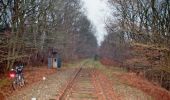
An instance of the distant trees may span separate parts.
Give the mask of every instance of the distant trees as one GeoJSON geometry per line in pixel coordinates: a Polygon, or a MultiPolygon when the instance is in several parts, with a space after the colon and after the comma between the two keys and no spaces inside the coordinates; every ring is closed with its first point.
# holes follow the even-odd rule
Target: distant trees
{"type": "Polygon", "coordinates": [[[114,26],[117,24],[111,26],[113,27],[111,29],[109,25],[107,28],[106,28],[108,32],[108,34],[105,38],[105,39],[102,43],[100,49],[100,55],[102,59],[102,60],[106,60],[104,61],[109,64],[109,63],[112,64],[116,62],[118,62],[115,64],[119,64],[117,63],[122,64],[124,62],[126,55],[127,57],[128,49],[128,43],[126,43],[127,41],[125,39],[124,34],[121,30],[117,30],[117,28],[120,26],[114,26]]]}
{"type": "MultiPolygon", "coordinates": [[[[81,4],[79,0],[21,0],[0,0],[0,39],[0,64],[3,64],[5,70],[13,66],[14,62],[22,60],[30,62],[29,61],[32,59],[37,62],[42,59],[46,59],[48,53],[44,53],[50,48],[56,48],[61,53],[64,58],[68,59],[72,58],[76,58],[80,52],[80,51],[89,52],[94,52],[97,45],[96,40],[94,37],[91,25],[89,21],[85,15],[80,11],[81,7],[81,4]],[[82,47],[92,47],[88,49],[82,47]],[[79,44],[80,42],[81,40],[81,44],[79,44]]],[[[84,56],[91,55],[84,52],[84,56]]]]}
{"type": "Polygon", "coordinates": [[[75,51],[74,51],[78,56],[82,58],[87,57],[94,57],[94,56],[96,53],[98,47],[96,46],[98,46],[96,38],[93,33],[94,31],[94,30],[91,24],[87,18],[86,16],[81,16],[79,21],[76,26],[79,31],[78,32],[82,33],[80,34],[79,35],[76,40],[76,42],[75,51]]]}

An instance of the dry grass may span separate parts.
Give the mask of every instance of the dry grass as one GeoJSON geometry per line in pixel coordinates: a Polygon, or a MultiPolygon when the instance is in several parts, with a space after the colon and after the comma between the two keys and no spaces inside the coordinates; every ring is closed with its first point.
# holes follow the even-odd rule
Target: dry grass
{"type": "Polygon", "coordinates": [[[156,100],[170,100],[170,92],[164,89],[157,85],[155,85],[149,82],[145,79],[141,77],[137,76],[135,75],[137,74],[131,73],[126,73],[124,74],[123,74],[119,76],[118,76],[121,80],[121,82],[126,83],[131,86],[134,87],[139,88],[137,89],[141,90],[149,95],[150,95],[156,100]]]}
{"type": "Polygon", "coordinates": [[[170,51],[167,47],[163,46],[159,46],[151,44],[147,44],[137,43],[132,43],[133,46],[137,46],[145,48],[149,48],[155,50],[153,49],[157,50],[166,51],[170,51]]]}
{"type": "Polygon", "coordinates": [[[126,70],[123,69],[118,67],[108,66],[107,67],[103,65],[100,64],[100,62],[96,62],[93,64],[97,67],[94,67],[99,70],[103,73],[108,76],[111,81],[112,81],[113,87],[112,87],[115,92],[121,97],[123,97],[123,100],[153,100],[152,96],[151,96],[139,89],[135,87],[130,85],[125,81],[120,81],[120,78],[116,75],[121,75],[125,73],[127,73],[126,70]]]}

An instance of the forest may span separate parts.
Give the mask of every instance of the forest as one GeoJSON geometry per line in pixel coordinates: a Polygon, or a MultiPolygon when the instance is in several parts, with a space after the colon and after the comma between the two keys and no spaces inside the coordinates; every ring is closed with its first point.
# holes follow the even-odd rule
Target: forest
{"type": "Polygon", "coordinates": [[[0,73],[3,73],[9,70],[16,62],[21,61],[28,65],[35,66],[47,63],[48,54],[52,49],[56,49],[61,55],[65,62],[73,60],[77,60],[87,58],[91,58],[98,54],[101,62],[107,65],[114,65],[136,73],[143,76],[148,79],[159,84],[168,90],[170,90],[170,17],[170,0],[109,0],[108,3],[112,11],[112,17],[106,19],[105,23],[108,34],[100,46],[97,44],[97,40],[94,34],[95,30],[92,24],[87,17],[82,8],[82,4],[80,0],[0,0],[0,73]]]}
{"type": "Polygon", "coordinates": [[[97,46],[97,41],[93,33],[92,25],[85,15],[81,9],[81,5],[79,0],[22,0],[1,0],[0,3],[0,43],[0,65],[1,72],[5,72],[15,65],[15,62],[21,61],[28,64],[35,66],[43,63],[47,63],[48,52],[54,49],[61,54],[65,61],[88,57],[93,56],[96,50],[97,46]]]}
{"type": "Polygon", "coordinates": [[[109,34],[106,37],[100,48],[100,55],[104,64],[115,64],[128,70],[128,71],[132,71],[142,75],[148,79],[159,84],[165,88],[169,90],[170,88],[170,22],[170,0],[110,0],[109,3],[112,9],[112,18],[106,20],[106,27],[109,34]]]}

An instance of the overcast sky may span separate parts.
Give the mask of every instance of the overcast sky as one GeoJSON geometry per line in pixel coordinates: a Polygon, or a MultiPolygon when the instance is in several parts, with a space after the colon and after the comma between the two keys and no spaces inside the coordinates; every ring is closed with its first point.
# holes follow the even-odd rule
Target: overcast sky
{"type": "Polygon", "coordinates": [[[108,15],[109,17],[110,12],[109,14],[110,11],[107,4],[107,0],[82,0],[84,4],[84,7],[83,7],[86,11],[86,13],[88,17],[91,21],[92,23],[96,28],[96,34],[95,34],[97,38],[99,45],[104,39],[104,35],[108,34],[107,33],[105,29],[105,25],[104,22],[106,19],[108,15]]]}

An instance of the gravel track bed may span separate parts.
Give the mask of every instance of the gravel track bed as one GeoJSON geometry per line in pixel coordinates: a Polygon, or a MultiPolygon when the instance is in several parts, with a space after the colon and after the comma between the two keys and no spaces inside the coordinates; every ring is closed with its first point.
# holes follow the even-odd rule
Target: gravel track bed
{"type": "Polygon", "coordinates": [[[91,78],[91,69],[86,68],[82,68],[80,72],[79,72],[75,78],[75,81],[74,79],[72,84],[70,84],[70,87],[68,87],[64,94],[60,99],[61,100],[98,100],[96,93],[95,88],[92,83],[91,78]]]}
{"type": "Polygon", "coordinates": [[[29,88],[22,90],[24,91],[18,91],[18,93],[17,94],[13,96],[8,98],[7,100],[31,100],[32,98],[36,98],[36,100],[44,100],[55,99],[57,94],[64,84],[69,80],[70,76],[72,76],[74,73],[75,69],[66,69],[68,70],[60,71],[56,71],[58,72],[47,77],[46,76],[46,80],[38,82],[38,83],[33,84],[33,86],[31,88],[27,87],[29,88]]]}

